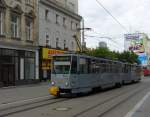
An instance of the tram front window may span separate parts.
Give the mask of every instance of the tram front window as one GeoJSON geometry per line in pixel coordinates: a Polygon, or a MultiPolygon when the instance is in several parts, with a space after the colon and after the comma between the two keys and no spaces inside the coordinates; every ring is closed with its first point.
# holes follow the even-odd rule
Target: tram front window
{"type": "Polygon", "coordinates": [[[56,74],[70,74],[71,73],[72,74],[76,74],[77,72],[77,57],[75,56],[55,56],[53,62],[54,60],[53,65],[53,73],[56,74]]]}
{"type": "Polygon", "coordinates": [[[69,74],[70,72],[70,65],[55,65],[54,67],[54,71],[52,71],[56,74],[69,74]]]}

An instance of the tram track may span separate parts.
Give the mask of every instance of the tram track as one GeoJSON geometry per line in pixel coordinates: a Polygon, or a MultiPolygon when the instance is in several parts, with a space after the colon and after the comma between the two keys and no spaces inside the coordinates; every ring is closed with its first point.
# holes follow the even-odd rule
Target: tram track
{"type": "Polygon", "coordinates": [[[106,114],[113,110],[122,104],[126,102],[130,99],[137,95],[141,92],[147,89],[143,88],[141,89],[137,91],[136,91],[123,99],[122,99],[111,107],[111,106],[107,109],[105,109],[107,110],[98,115],[98,117],[102,117],[106,115],[104,114],[106,114]]]}
{"type": "Polygon", "coordinates": [[[23,104],[16,106],[15,105],[13,106],[1,109],[0,110],[0,117],[5,117],[10,115],[19,113],[27,111],[38,108],[51,105],[62,102],[69,100],[70,100],[72,99],[64,98],[66,99],[62,98],[64,99],[56,98],[49,98],[51,99],[47,99],[36,102],[34,102],[23,104]]]}
{"type": "Polygon", "coordinates": [[[6,103],[8,102],[4,103],[3,102],[0,106],[0,112],[3,111],[8,110],[12,108],[15,108],[28,105],[34,104],[47,101],[54,99],[56,98],[51,98],[39,100],[33,100],[37,98],[29,98],[31,99],[17,101],[13,102],[8,103],[10,102],[6,103]],[[31,103],[31,101],[32,101],[32,102],[31,103]],[[19,104],[19,105],[18,106],[18,104],[19,104]]]}
{"type": "Polygon", "coordinates": [[[129,90],[122,92],[117,95],[111,97],[102,101],[101,101],[95,105],[92,106],[80,112],[75,114],[75,115],[72,116],[75,117],[80,117],[99,107],[101,107],[101,110],[96,109],[100,112],[97,116],[99,117],[103,117],[104,115],[117,107],[127,101],[131,98],[133,97],[142,91],[147,89],[148,88],[149,88],[148,84],[147,86],[144,86],[137,89],[133,91],[128,92],[130,91],[129,90]],[[119,102],[115,100],[118,100],[116,99],[120,100],[119,102]],[[113,102],[117,102],[114,104],[113,103],[113,102]],[[112,104],[113,104],[113,106],[111,105],[112,104]],[[110,103],[111,103],[110,105],[109,103],[110,103]]]}
{"type": "MultiPolygon", "coordinates": [[[[85,113],[89,113],[92,110],[98,107],[100,107],[108,104],[108,106],[110,102],[116,99],[120,98],[122,99],[118,102],[114,104],[108,108],[106,108],[100,113],[98,113],[98,117],[102,117],[109,112],[118,106],[134,96],[145,89],[146,89],[150,86],[149,85],[141,86],[139,88],[139,85],[133,88],[137,90],[134,90],[130,91],[129,88],[126,90],[122,92],[112,96],[111,97],[100,102],[95,105],[92,106],[74,115],[73,117],[78,117],[84,115],[85,113]],[[122,95],[124,97],[124,95],[127,95],[126,98],[125,96],[125,98],[121,98],[122,95]],[[128,95],[127,94],[129,93],[131,95],[128,95]]],[[[77,98],[56,98],[52,97],[49,99],[45,99],[37,102],[33,102],[24,104],[17,106],[10,107],[2,109],[0,107],[0,117],[4,117],[24,112],[31,110],[32,110],[43,107],[51,105],[53,106],[55,104],[65,102],[65,103],[69,101],[70,100],[75,99],[77,98]]],[[[96,95],[98,95],[97,93],[96,95]]]]}

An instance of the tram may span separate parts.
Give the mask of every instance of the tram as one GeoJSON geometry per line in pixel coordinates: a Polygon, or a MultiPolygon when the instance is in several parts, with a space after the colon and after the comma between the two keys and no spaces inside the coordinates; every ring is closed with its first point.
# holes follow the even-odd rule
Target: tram
{"type": "Polygon", "coordinates": [[[137,82],[141,80],[141,74],[142,70],[141,66],[125,63],[118,61],[109,60],[107,59],[94,57],[85,55],[73,54],[58,54],[54,55],[53,56],[52,68],[51,79],[51,85],[49,88],[49,92],[51,95],[58,96],[65,93],[74,94],[82,93],[86,93],[92,91],[93,89],[100,88],[105,89],[103,88],[113,87],[115,86],[120,87],[124,84],[133,82],[137,82]]]}
{"type": "Polygon", "coordinates": [[[143,72],[144,76],[150,76],[150,66],[148,65],[149,66],[144,66],[143,68],[143,72]]]}

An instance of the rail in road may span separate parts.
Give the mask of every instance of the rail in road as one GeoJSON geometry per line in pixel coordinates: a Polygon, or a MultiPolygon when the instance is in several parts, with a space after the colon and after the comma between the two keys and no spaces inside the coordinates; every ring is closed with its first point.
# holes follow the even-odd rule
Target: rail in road
{"type": "MultiPolygon", "coordinates": [[[[62,99],[51,97],[51,99],[49,95],[49,99],[43,99],[39,101],[29,102],[24,103],[26,104],[21,104],[27,100],[24,101],[14,102],[12,106],[9,107],[10,104],[11,106],[11,103],[6,104],[2,105],[0,105],[0,117],[3,117],[18,113],[19,113],[30,110],[37,108],[39,108],[45,106],[54,104],[68,100],[68,98],[62,98],[62,99]],[[20,105],[15,105],[15,103],[18,104],[20,105]]],[[[31,99],[28,100],[34,100],[35,98],[31,99]]]]}
{"type": "MultiPolygon", "coordinates": [[[[97,101],[97,104],[93,104],[88,107],[84,108],[81,109],[83,110],[77,111],[75,110],[71,117],[91,117],[89,116],[103,117],[108,113],[110,112],[117,107],[129,100],[137,95],[141,92],[148,89],[150,87],[149,84],[141,85],[140,84],[142,83],[139,83],[139,85],[136,85],[136,84],[132,86],[131,85],[127,86],[125,86],[123,91],[120,90],[121,92],[114,91],[112,90],[104,92],[104,94],[108,94],[106,93],[110,94],[105,98],[97,101]],[[95,115],[93,115],[91,114],[95,112],[96,111],[95,115]],[[112,93],[115,95],[110,95],[112,93]],[[133,88],[132,90],[129,88],[133,88]]],[[[36,109],[41,109],[42,107],[46,107],[44,108],[58,104],[64,103],[67,104],[77,100],[81,100],[88,97],[84,96],[84,97],[72,98],[55,98],[51,97],[44,99],[43,99],[36,101],[30,101],[30,103],[21,103],[20,101],[19,105],[7,106],[10,104],[6,104],[2,106],[0,106],[0,117],[10,116],[10,115],[22,113],[36,109]],[[4,106],[5,108],[2,107],[4,106]]],[[[103,94],[103,92],[101,93],[100,91],[100,93],[88,96],[90,98],[94,96],[99,96],[100,98],[102,97],[98,95],[101,94],[103,94]]],[[[50,112],[54,111],[55,110],[51,110],[50,112]]]]}
{"type": "Polygon", "coordinates": [[[131,90],[129,93],[129,90],[122,92],[121,93],[107,99],[103,101],[96,104],[97,105],[92,106],[89,108],[85,109],[85,110],[78,113],[72,116],[75,117],[80,117],[84,116],[88,115],[87,116],[91,114],[89,113],[93,113],[91,111],[95,109],[95,111],[97,107],[98,108],[99,114],[98,113],[97,117],[102,117],[106,115],[104,114],[106,114],[114,109],[118,106],[124,103],[130,99],[131,98],[135,96],[139,93],[148,88],[150,87],[148,86],[145,86],[138,88],[135,90],[131,90]]]}

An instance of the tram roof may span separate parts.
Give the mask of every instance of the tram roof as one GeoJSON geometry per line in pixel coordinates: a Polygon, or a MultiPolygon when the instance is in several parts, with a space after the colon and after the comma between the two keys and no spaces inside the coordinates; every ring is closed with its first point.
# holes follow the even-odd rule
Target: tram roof
{"type": "Polygon", "coordinates": [[[125,64],[125,62],[113,60],[105,58],[100,57],[96,57],[83,54],[71,53],[65,53],[63,54],[54,54],[51,56],[78,56],[92,59],[99,60],[105,60],[106,61],[119,63],[129,65],[134,65],[139,66],[141,65],[131,64],[126,62],[125,64]]]}

